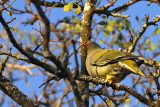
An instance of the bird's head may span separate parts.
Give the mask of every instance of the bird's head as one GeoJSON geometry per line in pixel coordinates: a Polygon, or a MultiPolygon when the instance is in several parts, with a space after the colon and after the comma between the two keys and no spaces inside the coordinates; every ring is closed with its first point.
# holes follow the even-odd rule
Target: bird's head
{"type": "Polygon", "coordinates": [[[101,48],[96,42],[92,41],[87,41],[87,43],[85,43],[85,45],[87,49],[87,51],[94,50],[100,48],[101,48]]]}

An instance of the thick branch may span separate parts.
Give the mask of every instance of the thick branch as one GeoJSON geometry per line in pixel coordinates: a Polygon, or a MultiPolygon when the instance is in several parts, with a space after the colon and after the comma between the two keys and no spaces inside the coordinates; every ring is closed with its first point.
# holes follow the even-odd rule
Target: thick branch
{"type": "Polygon", "coordinates": [[[41,18],[41,19],[43,22],[45,26],[44,39],[43,44],[44,56],[49,56],[50,54],[49,48],[50,34],[50,23],[48,19],[45,15],[45,14],[40,6],[40,1],[38,0],[31,0],[31,1],[35,6],[36,7],[39,14],[41,18]]]}
{"type": "MultiPolygon", "coordinates": [[[[63,7],[69,3],[54,2],[55,1],[49,2],[51,1],[45,1],[45,2],[43,0],[39,2],[41,3],[40,4],[41,6],[54,7],[63,7]]],[[[75,2],[73,5],[73,8],[77,8],[77,6],[75,2]]],[[[84,6],[80,5],[79,5],[81,8],[82,11],[84,8],[84,6]]]]}
{"type": "Polygon", "coordinates": [[[154,104],[152,101],[146,98],[139,93],[135,91],[128,87],[129,86],[123,85],[117,86],[116,84],[110,83],[103,79],[97,78],[93,78],[89,76],[84,75],[78,78],[81,79],[79,80],[90,82],[97,84],[100,84],[108,86],[114,88],[112,89],[119,91],[117,90],[122,90],[127,92],[138,99],[139,101],[143,103],[148,105],[149,106],[153,106],[154,104]]]}
{"type": "Polygon", "coordinates": [[[142,1],[140,0],[131,0],[127,2],[118,7],[111,10],[111,11],[115,13],[120,11],[124,9],[137,2],[142,1]]]}
{"type": "Polygon", "coordinates": [[[23,93],[15,86],[8,80],[5,78],[1,76],[0,77],[0,89],[11,98],[17,103],[22,106],[25,107],[39,107],[39,103],[29,98],[23,93]]]}

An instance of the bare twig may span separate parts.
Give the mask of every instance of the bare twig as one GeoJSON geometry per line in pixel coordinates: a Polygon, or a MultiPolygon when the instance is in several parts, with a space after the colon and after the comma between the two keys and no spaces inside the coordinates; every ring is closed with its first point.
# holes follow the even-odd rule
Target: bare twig
{"type": "Polygon", "coordinates": [[[41,19],[43,22],[45,26],[44,38],[43,47],[44,52],[44,56],[48,57],[51,53],[49,49],[50,34],[50,23],[48,19],[44,13],[41,7],[40,8],[40,4],[39,0],[31,0],[31,1],[35,6],[36,7],[39,14],[41,18],[41,19]]]}
{"type": "Polygon", "coordinates": [[[143,25],[142,26],[141,30],[137,35],[133,41],[132,45],[129,47],[127,51],[130,53],[131,52],[133,52],[138,41],[141,37],[148,27],[148,26],[152,25],[156,25],[156,22],[160,21],[160,15],[157,15],[157,16],[153,18],[152,22],[148,22],[148,17],[150,16],[146,15],[145,16],[145,24],[143,25]]]}

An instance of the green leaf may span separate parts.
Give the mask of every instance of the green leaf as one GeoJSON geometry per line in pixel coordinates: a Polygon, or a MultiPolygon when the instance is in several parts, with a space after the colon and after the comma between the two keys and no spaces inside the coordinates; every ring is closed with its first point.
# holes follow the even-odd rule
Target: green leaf
{"type": "Polygon", "coordinates": [[[96,7],[98,7],[100,5],[101,1],[102,0],[99,0],[96,7]]]}
{"type": "Polygon", "coordinates": [[[136,16],[136,21],[139,22],[139,18],[140,17],[136,16]]]}
{"type": "Polygon", "coordinates": [[[29,86],[30,84],[31,83],[27,80],[29,79],[25,79],[26,84],[29,86]]]}
{"type": "Polygon", "coordinates": [[[63,3],[66,3],[65,0],[63,0],[63,3]]]}
{"type": "Polygon", "coordinates": [[[64,6],[64,11],[67,12],[71,11],[73,7],[73,3],[68,3],[68,4],[64,6]]]}
{"type": "Polygon", "coordinates": [[[145,44],[145,45],[149,45],[149,44],[151,41],[152,40],[148,39],[145,44]]]}
{"type": "Polygon", "coordinates": [[[33,33],[31,36],[31,40],[34,41],[35,39],[35,37],[33,33]]]}
{"type": "Polygon", "coordinates": [[[103,34],[105,37],[109,36],[110,33],[106,31],[105,30],[103,34]]]}
{"type": "Polygon", "coordinates": [[[81,11],[81,7],[77,4],[78,7],[73,10],[75,10],[74,13],[79,14],[81,11]]]}
{"type": "Polygon", "coordinates": [[[101,21],[97,23],[100,25],[106,25],[108,23],[105,21],[101,21]]]}
{"type": "Polygon", "coordinates": [[[78,31],[80,31],[81,27],[79,23],[77,25],[76,23],[75,29],[78,31]]]}
{"type": "Polygon", "coordinates": [[[73,16],[72,15],[72,20],[75,21],[77,20],[77,17],[73,16]]]}
{"type": "Polygon", "coordinates": [[[150,46],[151,51],[152,50],[155,50],[155,47],[153,43],[151,41],[150,46]]]}
{"type": "Polygon", "coordinates": [[[123,24],[124,23],[120,21],[117,26],[118,28],[122,28],[123,24]]]}
{"type": "Polygon", "coordinates": [[[118,40],[122,40],[123,39],[123,35],[121,34],[118,35],[118,40]]]}
{"type": "Polygon", "coordinates": [[[124,18],[124,23],[125,21],[126,25],[130,27],[130,21],[126,18],[124,18]]]}
{"type": "Polygon", "coordinates": [[[115,25],[115,23],[113,19],[109,20],[109,26],[110,24],[113,28],[115,25]]]}
{"type": "Polygon", "coordinates": [[[102,17],[103,19],[107,19],[107,16],[103,15],[102,17]]]}
{"type": "Polygon", "coordinates": [[[158,50],[160,48],[159,43],[156,43],[158,50]]]}
{"type": "Polygon", "coordinates": [[[156,35],[160,32],[160,28],[157,27],[154,32],[154,35],[156,35]]]}
{"type": "Polygon", "coordinates": [[[110,100],[107,102],[110,107],[112,104],[112,100],[110,100]]]}
{"type": "Polygon", "coordinates": [[[98,42],[101,44],[102,44],[106,41],[103,39],[102,39],[98,42]]]}
{"type": "Polygon", "coordinates": [[[109,32],[113,31],[113,27],[111,25],[107,25],[106,27],[106,31],[109,32]]]}

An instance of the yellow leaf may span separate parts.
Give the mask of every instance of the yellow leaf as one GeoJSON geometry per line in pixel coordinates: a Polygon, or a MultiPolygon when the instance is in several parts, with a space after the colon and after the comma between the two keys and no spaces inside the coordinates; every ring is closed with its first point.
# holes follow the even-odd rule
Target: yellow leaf
{"type": "Polygon", "coordinates": [[[71,25],[67,24],[66,27],[67,31],[69,31],[71,27],[71,25]]]}
{"type": "Polygon", "coordinates": [[[9,8],[8,15],[11,16],[12,16],[12,12],[13,13],[9,8]]]}
{"type": "Polygon", "coordinates": [[[113,28],[115,25],[115,23],[113,19],[109,20],[109,26],[110,24],[113,28]]]}
{"type": "Polygon", "coordinates": [[[75,29],[78,31],[80,31],[81,27],[79,23],[77,25],[76,23],[75,29]]]}
{"type": "Polygon", "coordinates": [[[64,6],[64,11],[67,12],[71,11],[71,10],[73,7],[73,3],[70,3],[64,6]]]}
{"type": "Polygon", "coordinates": [[[79,14],[81,12],[81,8],[77,3],[77,8],[73,9],[75,10],[74,13],[79,14]]]}
{"type": "Polygon", "coordinates": [[[65,23],[64,22],[61,24],[62,28],[66,27],[65,26],[65,23]]]}
{"type": "Polygon", "coordinates": [[[107,102],[110,107],[112,104],[112,100],[110,100],[107,102]]]}
{"type": "Polygon", "coordinates": [[[111,25],[107,25],[106,27],[106,31],[110,32],[113,31],[113,27],[111,25]]]}
{"type": "Polygon", "coordinates": [[[76,16],[72,16],[72,20],[75,21],[77,20],[77,17],[76,16]]]}
{"type": "Polygon", "coordinates": [[[103,39],[102,39],[98,42],[101,44],[102,44],[106,41],[103,39]]]}
{"type": "Polygon", "coordinates": [[[150,46],[151,51],[152,50],[155,50],[155,47],[153,43],[151,41],[150,46]]]}

